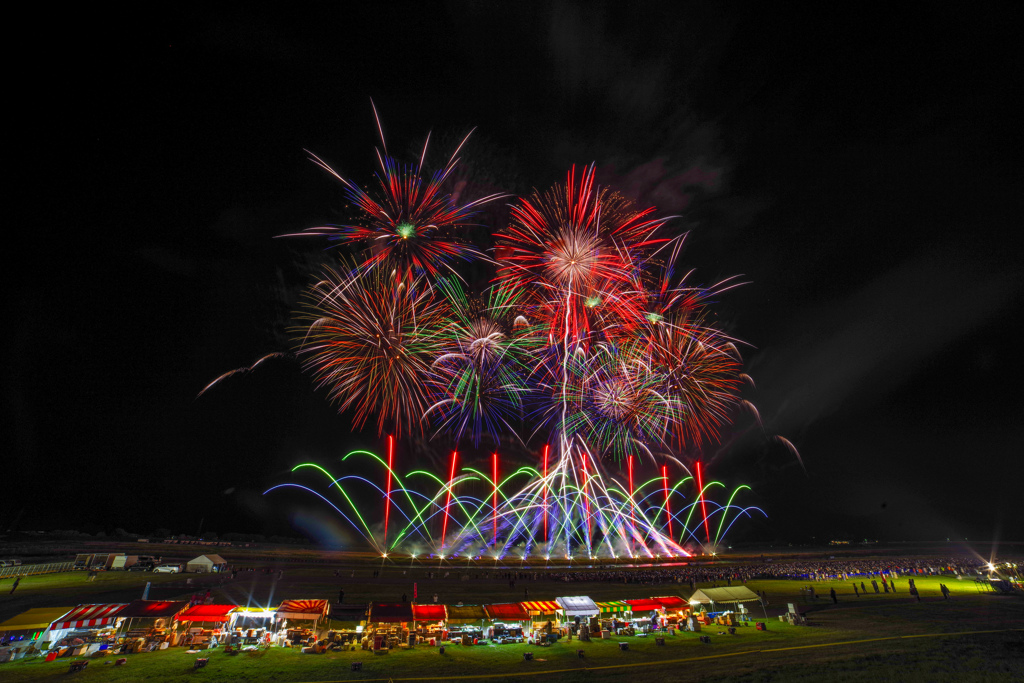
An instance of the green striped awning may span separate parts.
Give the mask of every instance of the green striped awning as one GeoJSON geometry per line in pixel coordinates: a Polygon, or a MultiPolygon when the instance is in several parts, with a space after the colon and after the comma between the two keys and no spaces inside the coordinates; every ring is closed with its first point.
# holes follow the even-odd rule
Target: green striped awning
{"type": "Polygon", "coordinates": [[[608,614],[608,615],[624,613],[630,610],[630,605],[623,601],[611,601],[609,602],[596,602],[596,604],[599,608],[602,615],[608,614]]]}

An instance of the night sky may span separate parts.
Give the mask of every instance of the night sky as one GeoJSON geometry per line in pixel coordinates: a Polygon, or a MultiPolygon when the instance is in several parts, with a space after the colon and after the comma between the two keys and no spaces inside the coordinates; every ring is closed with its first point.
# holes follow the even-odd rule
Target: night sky
{"type": "MultiPolygon", "coordinates": [[[[196,532],[258,532],[345,538],[311,497],[260,495],[305,459],[328,464],[353,447],[383,447],[373,432],[354,433],[293,361],[273,361],[196,399],[209,380],[272,351],[287,351],[290,310],[325,243],[273,237],[346,217],[340,185],[306,159],[307,148],[362,184],[372,180],[377,133],[369,103],[374,98],[392,153],[417,149],[432,130],[438,157],[475,125],[464,155],[468,172],[483,185],[518,194],[559,182],[571,164],[597,163],[599,180],[676,219],[671,230],[691,232],[683,261],[703,284],[739,273],[749,284],[720,297],[714,307],[719,324],[748,343],[742,355],[758,387],[743,394],[759,408],[765,432],[743,413],[725,439],[704,452],[710,476],[754,487],[743,503],[763,506],[770,518],[734,528],[735,541],[821,541],[831,538],[1024,540],[1020,342],[1022,304],[1020,126],[1020,13],[1006,5],[921,3],[881,14],[857,6],[800,11],[689,3],[670,11],[628,3],[552,3],[530,13],[515,3],[450,2],[353,9],[348,2],[312,10],[211,10],[200,14],[48,16],[26,28],[8,104],[14,161],[6,184],[17,209],[7,226],[0,528],[196,532]],[[807,469],[768,437],[776,433],[797,445],[807,469]]],[[[429,460],[447,447],[437,441],[424,451],[429,460]]]]}

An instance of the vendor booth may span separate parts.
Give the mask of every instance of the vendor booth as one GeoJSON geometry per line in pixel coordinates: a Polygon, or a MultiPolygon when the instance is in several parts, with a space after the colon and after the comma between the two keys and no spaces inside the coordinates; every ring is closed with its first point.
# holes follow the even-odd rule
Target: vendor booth
{"type": "Polygon", "coordinates": [[[744,586],[728,587],[698,589],[692,594],[689,601],[690,605],[709,605],[714,612],[717,607],[739,608],[742,614],[746,612],[743,603],[762,601],[759,595],[744,586]]]}
{"type": "Polygon", "coordinates": [[[622,629],[628,626],[632,614],[630,605],[625,601],[610,601],[606,602],[594,602],[600,611],[600,620],[601,638],[605,639],[610,638],[613,634],[617,635],[621,634],[622,629]]]}
{"type": "Polygon", "coordinates": [[[308,643],[317,639],[317,632],[321,627],[326,625],[329,603],[326,599],[306,599],[302,600],[286,600],[277,608],[276,615],[279,634],[283,629],[285,640],[294,644],[299,643],[308,643]]]}
{"type": "Polygon", "coordinates": [[[233,605],[213,604],[200,604],[191,607],[174,616],[175,621],[184,624],[186,632],[178,643],[194,648],[216,647],[224,638],[231,615],[237,606],[233,605]]]}
{"type": "Polygon", "coordinates": [[[559,605],[566,624],[566,629],[570,635],[578,635],[582,634],[585,639],[589,639],[590,628],[590,618],[600,615],[600,610],[591,598],[583,596],[556,597],[556,601],[559,605]]]}
{"type": "Polygon", "coordinates": [[[411,603],[377,603],[371,602],[367,619],[368,627],[362,640],[364,649],[382,650],[398,647],[401,643],[408,644],[410,624],[413,620],[413,609],[411,603]]]}
{"type": "Polygon", "coordinates": [[[444,604],[413,604],[412,608],[416,643],[428,643],[434,646],[443,639],[447,628],[447,610],[444,604]]]}
{"type": "Polygon", "coordinates": [[[238,606],[230,613],[225,642],[234,646],[259,645],[269,642],[272,638],[277,626],[277,608],[252,606],[238,606]]]}
{"type": "Polygon", "coordinates": [[[50,641],[59,646],[67,645],[72,648],[72,654],[76,656],[107,649],[116,642],[116,627],[120,613],[128,603],[108,603],[79,605],[52,623],[50,627],[50,641]]]}
{"type": "Polygon", "coordinates": [[[506,603],[504,604],[485,605],[484,608],[489,622],[488,627],[488,638],[499,644],[520,643],[524,642],[529,629],[530,619],[530,613],[519,603],[506,603]]]}
{"type": "Polygon", "coordinates": [[[486,614],[482,605],[446,605],[447,622],[449,629],[449,637],[452,642],[460,642],[464,645],[478,644],[484,640],[483,623],[486,619],[486,614]]]}
{"type": "Polygon", "coordinates": [[[203,573],[220,572],[226,571],[227,567],[227,562],[220,556],[215,553],[210,555],[201,555],[187,562],[185,570],[187,572],[203,573]]]}
{"type": "Polygon", "coordinates": [[[188,607],[188,602],[181,601],[136,600],[126,606],[118,615],[120,622],[117,635],[124,638],[123,651],[130,652],[150,651],[163,648],[176,644],[176,634],[173,629],[174,617],[188,607]]]}
{"type": "Polygon", "coordinates": [[[48,648],[51,642],[50,629],[52,623],[70,611],[72,607],[54,607],[50,608],[33,608],[0,623],[0,663],[20,658],[31,652],[48,648]]]}
{"type": "Polygon", "coordinates": [[[541,632],[548,634],[552,633],[558,626],[558,615],[560,608],[559,604],[554,601],[527,601],[520,603],[530,616],[531,621],[530,626],[530,630],[531,634],[537,634],[541,632]]]}

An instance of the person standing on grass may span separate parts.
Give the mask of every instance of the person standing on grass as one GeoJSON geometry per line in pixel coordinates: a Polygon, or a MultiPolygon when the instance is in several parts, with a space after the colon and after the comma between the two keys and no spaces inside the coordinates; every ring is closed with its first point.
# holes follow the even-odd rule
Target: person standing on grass
{"type": "Polygon", "coordinates": [[[858,587],[857,587],[856,583],[852,583],[851,585],[853,586],[856,597],[860,598],[859,597],[858,587]]]}
{"type": "Polygon", "coordinates": [[[872,580],[872,583],[875,594],[879,594],[879,589],[878,585],[877,580],[872,580]]]}
{"type": "Polygon", "coordinates": [[[830,592],[831,598],[834,604],[838,603],[837,595],[835,589],[831,587],[830,592]]]}
{"type": "Polygon", "coordinates": [[[19,575],[15,580],[9,594],[13,594],[17,588],[20,583],[22,577],[19,575]]]}
{"type": "Polygon", "coordinates": [[[944,584],[940,584],[940,589],[943,595],[945,600],[949,600],[950,591],[949,591],[948,587],[944,584]]]}

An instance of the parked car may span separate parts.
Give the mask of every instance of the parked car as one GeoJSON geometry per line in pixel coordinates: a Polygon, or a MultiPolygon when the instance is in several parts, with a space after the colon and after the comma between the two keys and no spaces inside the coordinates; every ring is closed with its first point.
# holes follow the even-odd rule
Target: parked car
{"type": "Polygon", "coordinates": [[[163,564],[153,569],[154,573],[180,573],[181,569],[180,565],[172,564],[163,564]]]}

